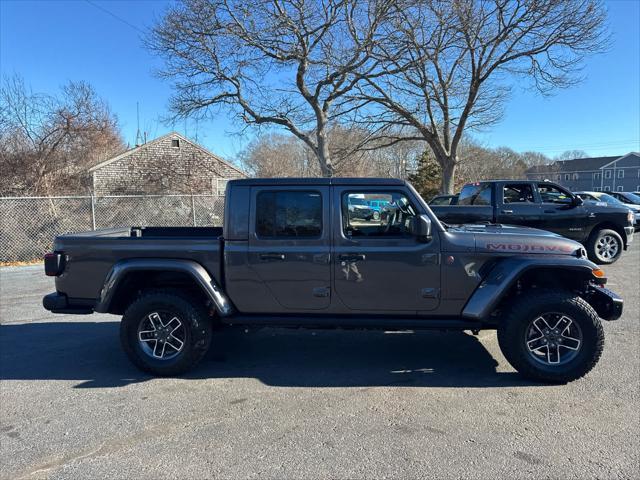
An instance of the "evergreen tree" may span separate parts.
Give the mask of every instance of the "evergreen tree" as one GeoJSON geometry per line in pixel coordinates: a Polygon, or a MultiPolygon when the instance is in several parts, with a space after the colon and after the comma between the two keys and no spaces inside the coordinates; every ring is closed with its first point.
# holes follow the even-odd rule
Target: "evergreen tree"
{"type": "Polygon", "coordinates": [[[441,168],[434,158],[430,150],[425,150],[419,158],[416,171],[408,176],[409,181],[420,194],[427,201],[440,192],[442,172],[441,168]]]}

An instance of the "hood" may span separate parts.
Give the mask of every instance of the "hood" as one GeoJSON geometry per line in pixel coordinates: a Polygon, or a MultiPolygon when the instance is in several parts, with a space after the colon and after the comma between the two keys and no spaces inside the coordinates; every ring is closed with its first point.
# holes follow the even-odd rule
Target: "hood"
{"type": "Polygon", "coordinates": [[[551,232],[528,227],[498,224],[482,225],[471,224],[451,227],[459,231],[474,234],[476,252],[483,253],[539,254],[566,255],[573,255],[579,257],[587,256],[583,246],[579,243],[551,232]]]}

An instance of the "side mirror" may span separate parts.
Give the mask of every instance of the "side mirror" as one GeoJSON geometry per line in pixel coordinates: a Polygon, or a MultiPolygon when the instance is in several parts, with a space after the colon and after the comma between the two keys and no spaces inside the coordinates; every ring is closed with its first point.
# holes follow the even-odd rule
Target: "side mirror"
{"type": "Polygon", "coordinates": [[[409,228],[411,234],[419,238],[427,238],[431,236],[431,221],[428,216],[423,214],[424,215],[418,215],[412,218],[409,228]]]}

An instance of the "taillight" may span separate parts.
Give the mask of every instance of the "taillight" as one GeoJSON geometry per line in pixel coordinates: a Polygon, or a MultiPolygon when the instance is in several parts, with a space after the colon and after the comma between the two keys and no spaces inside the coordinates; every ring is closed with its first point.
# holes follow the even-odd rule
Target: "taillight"
{"type": "Polygon", "coordinates": [[[65,257],[63,254],[56,252],[46,253],[44,257],[45,274],[48,276],[57,276],[61,274],[64,270],[65,257]]]}

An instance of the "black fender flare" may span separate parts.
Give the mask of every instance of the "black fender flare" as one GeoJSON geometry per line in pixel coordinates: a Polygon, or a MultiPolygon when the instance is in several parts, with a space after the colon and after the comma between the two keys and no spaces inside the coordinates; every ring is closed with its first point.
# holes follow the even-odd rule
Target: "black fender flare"
{"type": "Polygon", "coordinates": [[[568,257],[539,258],[531,257],[511,257],[502,259],[497,262],[483,280],[477,287],[463,308],[462,317],[478,321],[486,319],[502,300],[512,286],[528,271],[539,268],[560,270],[565,271],[569,270],[589,278],[592,274],[593,270],[599,267],[585,258],[568,257]]]}
{"type": "Polygon", "coordinates": [[[228,297],[202,265],[192,260],[149,258],[129,259],[119,261],[113,265],[106,278],[100,293],[99,299],[93,311],[101,313],[108,313],[118,287],[124,278],[131,272],[150,271],[172,271],[184,273],[191,277],[213,303],[219,315],[223,317],[231,315],[234,309],[228,297]]]}

